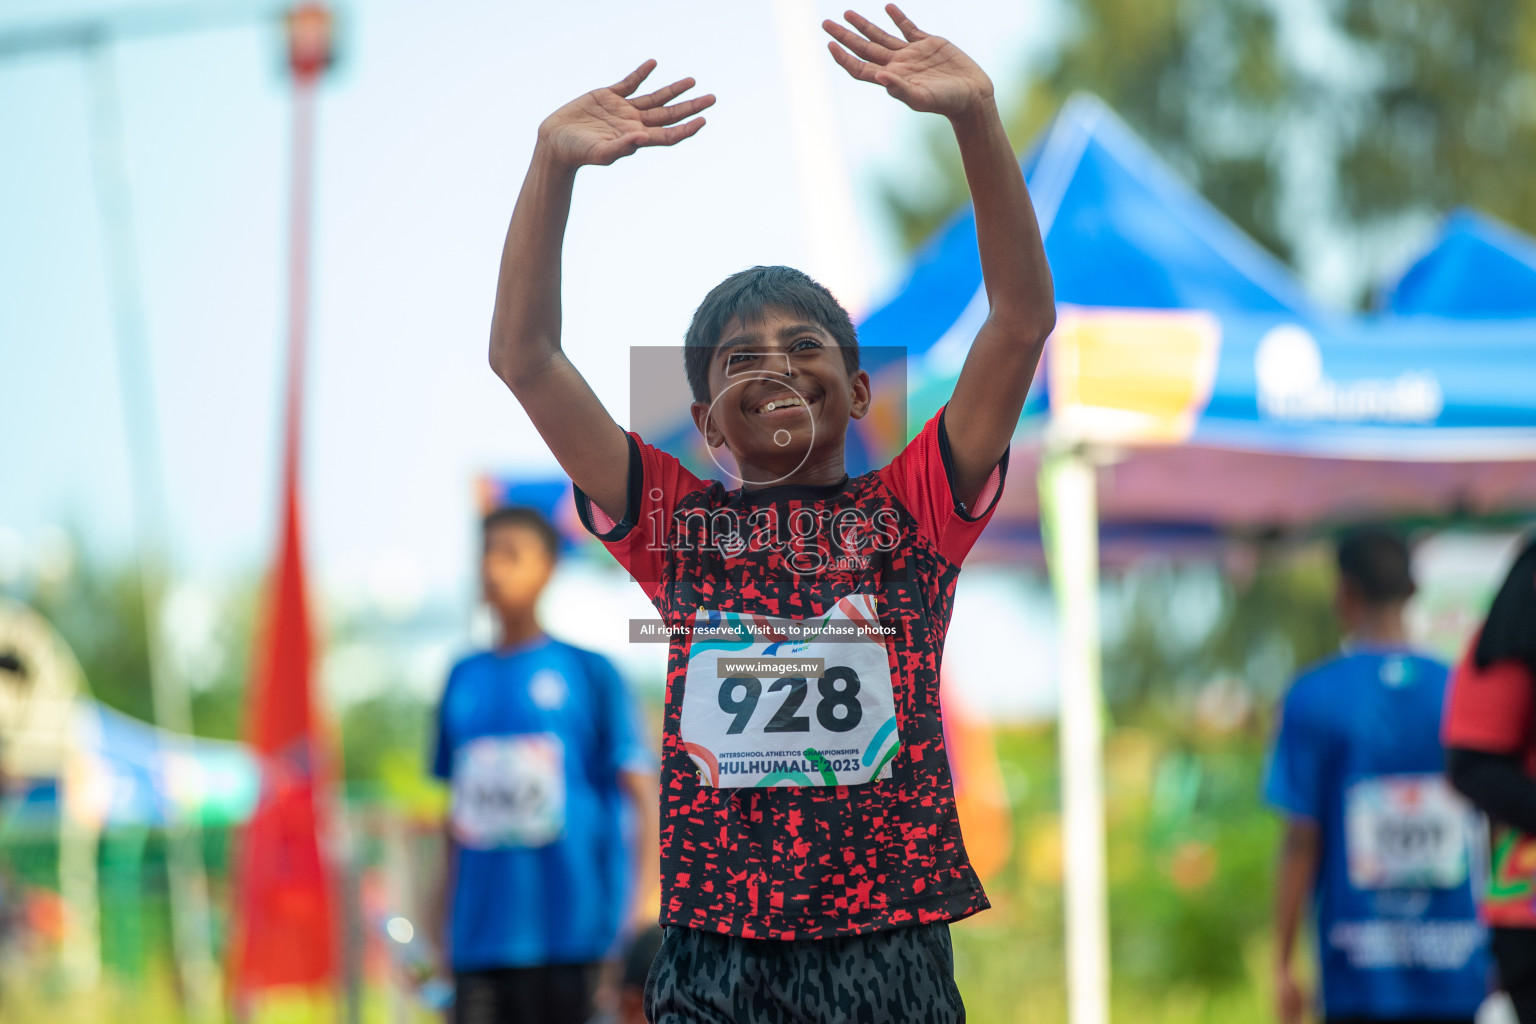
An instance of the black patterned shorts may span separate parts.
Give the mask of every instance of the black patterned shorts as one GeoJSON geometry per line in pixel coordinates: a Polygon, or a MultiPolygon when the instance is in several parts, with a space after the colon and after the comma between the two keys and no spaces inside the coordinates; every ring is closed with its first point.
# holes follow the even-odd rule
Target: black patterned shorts
{"type": "Polygon", "coordinates": [[[954,977],[952,947],[947,923],[942,922],[847,937],[796,940],[748,939],[680,927],[668,927],[646,982],[645,1013],[651,1024],[894,1024],[961,1024],[966,1016],[954,977]]]}

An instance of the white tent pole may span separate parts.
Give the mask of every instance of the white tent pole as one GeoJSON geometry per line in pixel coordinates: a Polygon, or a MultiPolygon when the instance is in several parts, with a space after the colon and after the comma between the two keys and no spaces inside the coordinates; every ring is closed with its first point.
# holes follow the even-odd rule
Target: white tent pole
{"type": "Polygon", "coordinates": [[[1039,489],[1047,555],[1057,603],[1059,626],[1059,744],[1062,785],[1067,981],[1070,1024],[1106,1024],[1109,1020],[1109,960],[1103,771],[1103,705],[1101,689],[1098,590],[1098,529],[1095,467],[1080,445],[1050,452],[1041,464],[1039,489]]]}

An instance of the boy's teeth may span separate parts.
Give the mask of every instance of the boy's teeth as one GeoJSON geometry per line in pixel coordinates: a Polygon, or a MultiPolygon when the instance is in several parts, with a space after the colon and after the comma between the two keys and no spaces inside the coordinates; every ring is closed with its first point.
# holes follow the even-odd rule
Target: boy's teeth
{"type": "Polygon", "coordinates": [[[759,410],[765,412],[772,411],[779,407],[798,406],[803,404],[799,398],[790,398],[786,399],[770,401],[759,410]]]}

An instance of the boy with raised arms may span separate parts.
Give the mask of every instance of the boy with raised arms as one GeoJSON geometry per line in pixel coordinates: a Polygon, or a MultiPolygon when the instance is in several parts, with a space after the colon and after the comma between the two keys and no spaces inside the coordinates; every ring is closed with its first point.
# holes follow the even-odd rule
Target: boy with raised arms
{"type": "MultiPolygon", "coordinates": [[[[922,31],[894,5],[886,8],[900,36],[848,11],[845,24],[824,21],[832,57],[852,78],[881,88],[914,110],[943,115],[955,131],[974,205],[989,316],[974,340],[950,400],[888,466],[851,480],[843,466],[847,425],[869,412],[871,396],[851,319],[825,288],[789,267],[756,267],[731,276],[707,294],[686,334],[683,355],[695,422],[710,446],[727,448],[740,471],[734,487],[695,477],[674,458],[618,427],[560,346],[560,252],[576,171],[695,135],[714,96],[682,98],[696,83],[687,78],[641,94],[655,62],[567,104],[544,121],[507,236],[492,327],[490,359],[572,480],[582,520],[641,585],[672,632],[664,717],[660,823],[663,942],[646,983],[646,1013],[653,1022],[818,1020],[963,1021],[946,924],[989,906],[961,840],[938,700],[939,663],[960,564],[988,520],[1002,488],[1009,444],[1055,313],[1051,279],[1024,180],[996,109],[990,79],[954,43],[922,31]]],[[[763,151],[792,159],[787,143],[763,151]]]]}

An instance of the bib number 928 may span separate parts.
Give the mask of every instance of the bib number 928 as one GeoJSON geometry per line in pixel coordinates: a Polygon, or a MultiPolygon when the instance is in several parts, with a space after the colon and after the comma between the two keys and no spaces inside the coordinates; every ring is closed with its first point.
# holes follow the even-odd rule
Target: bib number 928
{"type": "MultiPolygon", "coordinates": [[[[852,668],[832,665],[817,681],[818,699],[815,712],[818,724],[830,732],[847,732],[857,728],[864,714],[858,698],[861,687],[858,675],[852,668]]],[[[807,733],[811,731],[810,717],[799,713],[808,695],[809,681],[804,677],[779,677],[766,688],[769,694],[788,691],[772,717],[762,728],[763,733],[807,733]]],[[[722,679],[717,702],[721,710],[735,717],[725,732],[732,735],[744,732],[754,715],[764,691],[762,679],[752,676],[735,676],[722,679]]]]}

